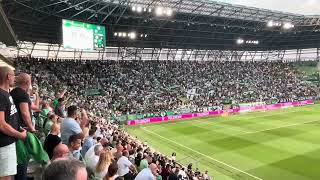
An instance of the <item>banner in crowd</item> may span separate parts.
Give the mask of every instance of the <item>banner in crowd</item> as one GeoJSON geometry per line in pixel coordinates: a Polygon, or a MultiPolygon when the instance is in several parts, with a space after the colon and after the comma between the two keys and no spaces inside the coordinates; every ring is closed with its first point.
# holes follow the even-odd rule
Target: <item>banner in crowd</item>
{"type": "Polygon", "coordinates": [[[249,106],[245,107],[226,110],[219,110],[206,112],[198,113],[191,113],[178,115],[170,116],[159,117],[149,118],[138,120],[130,120],[126,123],[129,125],[136,125],[149,123],[166,122],[176,120],[181,120],[198,117],[211,116],[216,116],[221,115],[227,113],[238,113],[251,111],[266,110],[273,110],[297,106],[309,105],[314,104],[313,100],[306,100],[304,101],[290,102],[273,104],[265,105],[265,104],[253,106],[249,106]]]}

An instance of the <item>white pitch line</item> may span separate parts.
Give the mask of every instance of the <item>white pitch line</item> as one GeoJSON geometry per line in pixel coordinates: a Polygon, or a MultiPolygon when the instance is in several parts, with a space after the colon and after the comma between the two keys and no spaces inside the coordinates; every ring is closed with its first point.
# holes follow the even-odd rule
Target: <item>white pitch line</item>
{"type": "Polygon", "coordinates": [[[264,180],[258,177],[241,170],[237,168],[227,164],[223,162],[213,158],[209,156],[198,151],[184,145],[176,142],[172,140],[162,136],[158,134],[146,129],[145,127],[142,127],[140,128],[147,132],[151,134],[153,134],[163,139],[173,143],[182,147],[189,150],[194,152],[207,158],[209,158],[209,159],[224,165],[228,167],[243,173],[249,176],[259,180],[264,180]]]}
{"type": "MultiPolygon", "coordinates": [[[[282,111],[280,111],[283,110],[284,109],[280,109],[280,110],[279,112],[275,112],[272,111],[276,111],[278,110],[273,110],[264,112],[260,111],[261,112],[257,111],[249,112],[247,114],[245,113],[236,114],[241,116],[234,116],[238,119],[232,120],[231,121],[245,120],[254,119],[260,118],[273,116],[278,115],[293,113],[298,112],[298,110],[289,111],[289,110],[284,112],[282,111]],[[247,118],[244,116],[249,115],[255,115],[253,114],[249,114],[251,113],[255,113],[253,112],[260,113],[269,113],[274,112],[272,114],[266,114],[259,116],[247,117],[247,118]]],[[[293,109],[289,109],[291,110],[293,109]]]]}
{"type": "MultiPolygon", "coordinates": [[[[310,123],[315,122],[316,122],[320,121],[320,120],[312,120],[314,121],[309,121],[301,123],[297,123],[283,126],[272,128],[262,130],[250,132],[244,133],[245,134],[252,134],[262,132],[273,130],[284,128],[288,127],[297,126],[310,123]]],[[[238,135],[242,135],[244,134],[240,134],[238,135]]]]}

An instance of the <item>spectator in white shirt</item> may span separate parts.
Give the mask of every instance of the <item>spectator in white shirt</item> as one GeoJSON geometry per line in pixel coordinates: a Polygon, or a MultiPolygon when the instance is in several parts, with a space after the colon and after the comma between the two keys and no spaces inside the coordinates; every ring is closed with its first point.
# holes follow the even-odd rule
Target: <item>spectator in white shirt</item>
{"type": "Polygon", "coordinates": [[[149,165],[149,168],[147,168],[143,169],[136,177],[135,180],[154,180],[156,178],[158,169],[156,164],[153,163],[149,165]]]}
{"type": "MultiPolygon", "coordinates": [[[[103,146],[100,144],[98,144],[93,147],[94,151],[94,154],[93,155],[89,155],[85,157],[86,164],[88,168],[94,172],[95,172],[96,166],[97,165],[99,161],[99,157],[101,153],[103,150],[103,146]]],[[[89,152],[88,150],[87,154],[89,152]]]]}
{"type": "Polygon", "coordinates": [[[118,160],[117,162],[118,168],[118,174],[119,176],[123,176],[126,179],[131,179],[132,175],[130,172],[130,169],[134,175],[137,171],[135,166],[130,162],[128,158],[129,156],[129,155],[128,151],[124,151],[122,155],[118,160]]]}
{"type": "MultiPolygon", "coordinates": [[[[102,148],[108,149],[109,141],[106,139],[104,138],[100,140],[100,142],[90,148],[89,149],[85,154],[85,157],[84,158],[86,162],[89,161],[90,161],[91,157],[94,157],[95,156],[95,152],[94,150],[95,146],[100,145],[102,146],[102,148]]],[[[99,155],[98,156],[99,158],[99,155]]]]}

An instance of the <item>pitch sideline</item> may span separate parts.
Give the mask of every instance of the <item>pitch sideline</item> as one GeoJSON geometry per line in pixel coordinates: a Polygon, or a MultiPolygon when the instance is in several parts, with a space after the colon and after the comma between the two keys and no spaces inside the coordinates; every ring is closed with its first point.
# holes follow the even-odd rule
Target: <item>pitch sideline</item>
{"type": "Polygon", "coordinates": [[[165,140],[180,146],[191,151],[203,156],[207,158],[209,158],[209,159],[224,165],[228,167],[243,173],[249,176],[259,180],[264,180],[260,178],[251,174],[241,170],[237,168],[227,164],[223,162],[213,158],[209,156],[198,151],[184,145],[176,142],[172,140],[162,136],[149,130],[144,127],[141,127],[141,129],[151,134],[153,134],[165,140]]]}

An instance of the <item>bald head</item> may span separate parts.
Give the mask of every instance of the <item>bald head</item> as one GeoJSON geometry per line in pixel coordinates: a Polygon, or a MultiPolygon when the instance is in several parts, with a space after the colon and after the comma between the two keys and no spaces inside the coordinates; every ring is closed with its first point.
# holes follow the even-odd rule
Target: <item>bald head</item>
{"type": "Polygon", "coordinates": [[[6,66],[0,66],[0,85],[3,85],[11,87],[15,84],[14,83],[15,77],[14,72],[13,70],[6,66]]]}
{"type": "Polygon", "coordinates": [[[20,86],[24,86],[28,87],[31,86],[31,76],[29,74],[25,73],[21,73],[21,75],[20,73],[16,80],[17,86],[22,87],[20,86]]]}
{"type": "Polygon", "coordinates": [[[157,174],[158,168],[156,164],[152,163],[149,165],[149,167],[153,175],[156,176],[157,174]]]}
{"type": "Polygon", "coordinates": [[[53,152],[53,156],[52,160],[55,160],[56,159],[68,157],[69,150],[67,145],[61,143],[55,147],[53,152]]]}

